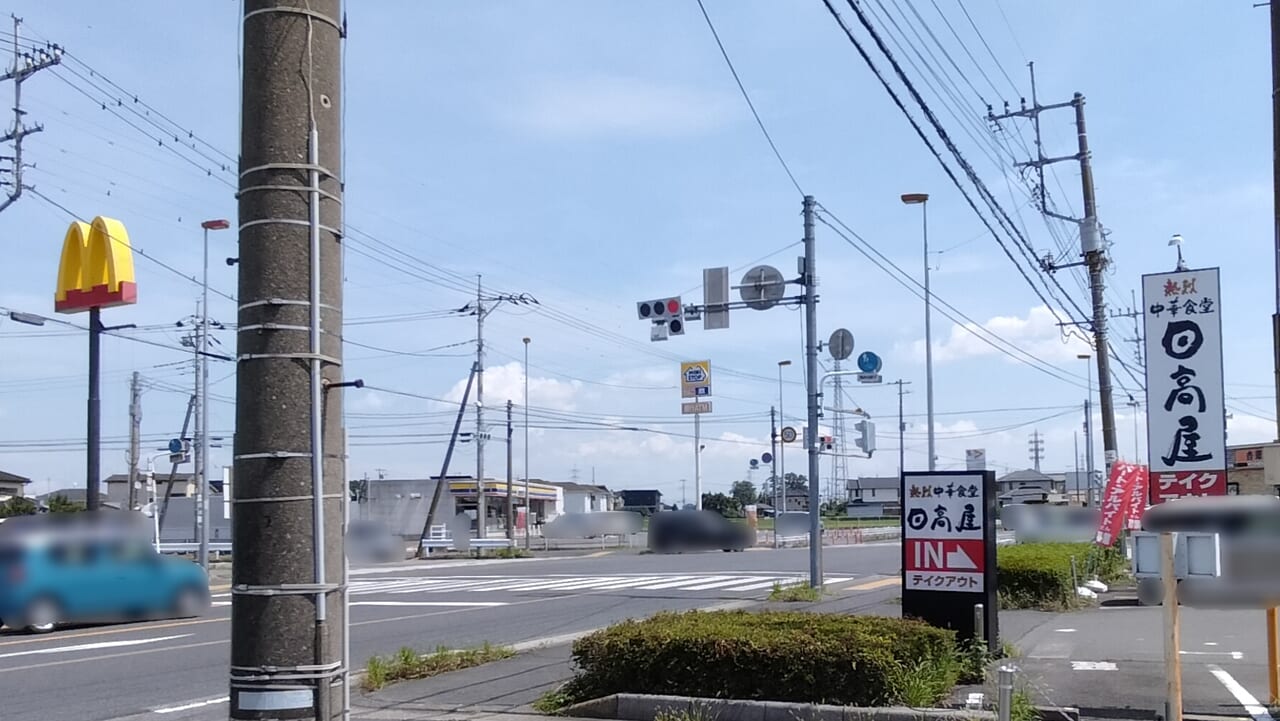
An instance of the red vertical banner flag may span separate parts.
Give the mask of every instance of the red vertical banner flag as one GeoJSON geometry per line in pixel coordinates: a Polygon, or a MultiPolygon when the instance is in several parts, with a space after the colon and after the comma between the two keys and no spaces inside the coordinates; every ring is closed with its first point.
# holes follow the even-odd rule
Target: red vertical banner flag
{"type": "Polygon", "coordinates": [[[1146,509],[1149,492],[1150,478],[1148,466],[1142,465],[1133,467],[1133,480],[1130,486],[1130,491],[1128,499],[1128,506],[1125,513],[1126,527],[1131,530],[1141,530],[1141,518],[1146,509]]]}
{"type": "Polygon", "coordinates": [[[1118,462],[1113,465],[1105,490],[1101,506],[1101,516],[1098,530],[1095,536],[1095,544],[1102,546],[1109,546],[1113,544],[1124,526],[1130,505],[1130,497],[1134,480],[1136,476],[1134,466],[1128,463],[1118,462]]]}

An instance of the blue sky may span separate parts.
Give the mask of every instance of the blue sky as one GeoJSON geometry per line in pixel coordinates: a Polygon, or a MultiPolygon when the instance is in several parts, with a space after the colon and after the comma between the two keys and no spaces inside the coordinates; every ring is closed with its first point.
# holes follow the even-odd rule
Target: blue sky
{"type": "MultiPolygon", "coordinates": [[[[531,404],[541,416],[644,425],[662,433],[535,428],[531,445],[532,476],[596,478],[614,487],[658,487],[674,495],[693,472],[692,426],[678,414],[678,360],[711,359],[716,411],[705,423],[704,488],[724,491],[767,446],[767,408],[777,402],[776,361],[793,359],[783,397],[790,424],[803,415],[798,311],[735,312],[730,331],[701,331],[655,345],[634,315],[634,301],[678,293],[697,301],[702,267],[729,265],[735,277],[760,258],[790,272],[798,252],[800,199],[759,132],[694,1],[426,3],[350,3],[346,74],[347,339],[386,350],[418,352],[459,343],[425,357],[347,346],[348,374],[377,386],[435,398],[457,398],[471,361],[474,319],[440,312],[460,308],[477,273],[491,291],[531,293],[541,307],[501,307],[487,321],[486,407],[521,401],[521,337],[531,336],[531,404]]],[[[933,46],[935,69],[954,83],[956,118],[911,49],[901,52],[907,71],[988,186],[1040,250],[1056,244],[982,122],[983,105],[1030,95],[1025,62],[1034,60],[1042,102],[1085,93],[1101,219],[1114,241],[1110,299],[1126,304],[1141,275],[1173,266],[1169,235],[1182,233],[1193,266],[1221,265],[1231,443],[1273,438],[1268,315],[1271,311],[1269,54],[1265,11],[1243,3],[1166,2],[1141,9],[1104,2],[1050,3],[940,0],[916,8],[965,77],[933,46]]],[[[123,472],[129,372],[145,377],[143,432],[150,445],[178,431],[192,378],[173,323],[194,312],[200,261],[200,220],[233,216],[238,126],[239,2],[173,5],[152,0],[126,4],[11,2],[32,37],[65,45],[77,59],[24,84],[24,105],[45,131],[27,141],[28,179],[47,198],[86,219],[102,213],[125,221],[135,246],[180,273],[138,257],[139,305],[105,313],[107,323],[137,323],[135,335],[166,347],[109,337],[104,344],[104,471],[123,472]],[[147,119],[189,130],[198,151],[178,148],[147,119]]],[[[1030,290],[851,47],[820,1],[707,0],[707,8],[758,110],[803,188],[913,277],[921,274],[919,211],[898,202],[901,192],[928,192],[935,294],[1077,382],[1066,383],[994,352],[938,314],[933,318],[940,468],[962,466],[965,448],[984,448],[999,469],[1026,467],[1028,434],[1046,434],[1046,470],[1070,468],[1086,369],[1030,290]]],[[[0,332],[0,468],[58,487],[83,483],[84,333],[5,322],[0,332]]],[[[925,463],[923,303],[819,224],[820,332],[849,327],[859,349],[882,354],[886,380],[909,380],[907,468],[925,463]]],[[[438,471],[449,420],[445,404],[368,390],[349,392],[350,475],[420,476],[438,471]]],[[[50,315],[59,247],[70,215],[30,193],[0,216],[0,243],[6,259],[0,306],[50,315]]],[[[894,391],[859,387],[850,398],[878,421],[880,453],[849,463],[851,474],[893,473],[897,465],[894,391]]],[[[929,34],[901,0],[865,4],[893,47],[899,27],[922,53],[929,34]]],[[[235,386],[229,364],[213,363],[212,431],[231,432],[235,386]]],[[[235,294],[234,234],[213,233],[211,284],[217,293],[235,294]]],[[[1048,186],[1060,207],[1079,209],[1079,171],[1064,163],[1048,186]]],[[[1073,151],[1069,111],[1045,115],[1047,154],[1073,151]]],[[[1116,389],[1121,454],[1133,456],[1133,412],[1116,389]]],[[[233,322],[235,303],[216,293],[211,315],[233,322]]],[[[1128,356],[1133,326],[1117,320],[1115,345],[1128,356]]],[[[1063,271],[1058,279],[1080,306],[1088,305],[1074,277],[1063,271]]],[[[474,469],[474,451],[466,444],[455,457],[455,471],[474,469]]],[[[503,447],[492,443],[486,470],[503,474],[503,447]]],[[[231,462],[226,448],[215,451],[215,465],[231,462]]]]}

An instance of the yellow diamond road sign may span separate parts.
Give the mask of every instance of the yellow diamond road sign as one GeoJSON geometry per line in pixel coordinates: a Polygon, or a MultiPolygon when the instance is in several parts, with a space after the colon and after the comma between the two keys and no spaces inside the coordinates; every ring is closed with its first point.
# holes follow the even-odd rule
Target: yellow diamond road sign
{"type": "Polygon", "coordinates": [[[692,398],[701,398],[711,396],[711,378],[709,361],[696,361],[681,363],[681,397],[685,399],[692,398]]]}

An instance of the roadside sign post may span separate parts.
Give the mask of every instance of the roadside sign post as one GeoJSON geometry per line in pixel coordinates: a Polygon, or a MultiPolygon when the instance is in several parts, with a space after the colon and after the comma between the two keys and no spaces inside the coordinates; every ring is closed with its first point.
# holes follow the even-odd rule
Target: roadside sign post
{"type": "Polygon", "coordinates": [[[1160,535],[1161,555],[1161,574],[1163,585],[1163,624],[1164,656],[1166,676],[1166,697],[1164,721],[1182,721],[1182,691],[1181,687],[1179,605],[1177,597],[1177,580],[1175,570],[1175,543],[1173,534],[1166,532],[1160,535]]]}
{"type": "Polygon", "coordinates": [[[1147,421],[1151,506],[1180,497],[1227,495],[1226,433],[1219,272],[1214,268],[1143,275],[1142,280],[1146,354],[1147,421]]]}
{"type": "MultiPolygon", "coordinates": [[[[701,440],[700,418],[702,414],[712,412],[711,394],[711,374],[709,361],[681,362],[680,374],[681,388],[681,414],[686,415],[694,415],[695,494],[695,508],[702,511],[701,454],[703,447],[701,440]]],[[[724,315],[727,324],[727,310],[724,315]]]]}
{"type": "Polygon", "coordinates": [[[935,626],[954,630],[961,640],[980,638],[990,648],[995,648],[999,638],[996,563],[996,497],[995,474],[991,471],[937,471],[933,472],[904,472],[901,479],[902,517],[902,616],[921,619],[935,626]],[[978,620],[974,608],[982,605],[982,619],[978,620]]]}

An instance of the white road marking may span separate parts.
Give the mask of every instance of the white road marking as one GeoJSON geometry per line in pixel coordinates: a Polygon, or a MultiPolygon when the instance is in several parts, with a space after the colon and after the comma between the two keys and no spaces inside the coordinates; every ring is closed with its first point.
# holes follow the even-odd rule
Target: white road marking
{"type": "Polygon", "coordinates": [[[166,714],[196,709],[225,703],[229,703],[229,696],[218,698],[192,702],[174,706],[154,709],[153,712],[159,714],[166,714]]]}
{"type": "Polygon", "coordinates": [[[1275,721],[1265,707],[1227,672],[1220,667],[1212,664],[1207,666],[1210,671],[1237,700],[1254,721],[1275,721]]]}
{"type": "Polygon", "coordinates": [[[0,654],[0,659],[34,655],[54,654],[132,646],[163,642],[188,637],[193,634],[182,634],[169,636],[141,639],[101,642],[30,650],[0,654]]]}
{"type": "Polygon", "coordinates": [[[675,588],[686,585],[699,583],[707,577],[696,577],[685,576],[672,578],[658,583],[652,583],[636,586],[636,590],[659,590],[675,588]]]}
{"type": "Polygon", "coordinates": [[[1071,628],[1060,628],[1055,630],[1055,632],[1060,633],[1073,633],[1077,631],[1077,629],[1071,628]]]}
{"type": "Polygon", "coordinates": [[[421,601],[352,601],[349,606],[402,607],[497,607],[511,605],[505,602],[451,602],[443,601],[439,602],[421,601]]]}
{"type": "Polygon", "coordinates": [[[487,559],[431,562],[429,561],[374,567],[351,569],[348,574],[354,576],[368,575],[428,572],[440,569],[494,565],[501,564],[526,563],[550,560],[546,557],[536,557],[519,559],[487,559]]]}
{"type": "Polygon", "coordinates": [[[741,577],[735,576],[714,576],[702,579],[706,583],[686,587],[686,590],[707,590],[735,584],[741,582],[741,577]]]}
{"type": "Polygon", "coordinates": [[[775,584],[784,585],[788,583],[793,583],[801,579],[792,577],[786,578],[772,578],[752,583],[730,587],[723,590],[738,591],[746,591],[770,588],[775,584]]]}
{"type": "Polygon", "coordinates": [[[1206,642],[1202,645],[1209,646],[1217,646],[1220,644],[1217,642],[1206,642]]]}
{"type": "Polygon", "coordinates": [[[1211,651],[1195,651],[1181,650],[1180,654],[1184,655],[1207,656],[1228,656],[1235,660],[1239,660],[1243,659],[1243,653],[1238,651],[1227,652],[1211,651]]]}
{"type": "Polygon", "coordinates": [[[1073,670],[1082,671],[1113,671],[1117,670],[1117,665],[1113,662],[1073,661],[1071,663],[1073,670]]]}

